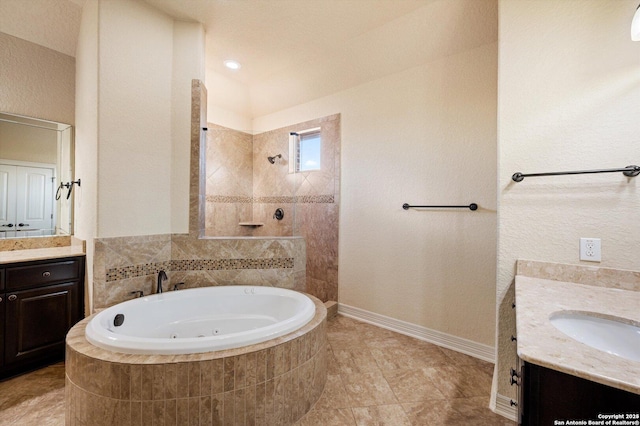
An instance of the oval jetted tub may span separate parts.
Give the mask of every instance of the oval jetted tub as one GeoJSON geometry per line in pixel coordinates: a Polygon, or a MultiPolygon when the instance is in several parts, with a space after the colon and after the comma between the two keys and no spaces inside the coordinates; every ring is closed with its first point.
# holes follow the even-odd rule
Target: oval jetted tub
{"type": "Polygon", "coordinates": [[[66,337],[66,424],[90,424],[94,426],[159,424],[178,426],[189,424],[238,424],[293,425],[317,402],[324,388],[327,376],[326,308],[318,298],[289,290],[269,287],[229,286],[183,290],[145,297],[121,303],[81,321],[72,328],[66,337]]]}
{"type": "Polygon", "coordinates": [[[306,324],[315,316],[315,305],[306,295],[290,290],[272,287],[242,286],[218,286],[168,292],[135,299],[110,307],[96,315],[86,327],[86,337],[89,342],[104,349],[131,354],[188,354],[235,348],[266,341],[294,331],[306,324]]]}

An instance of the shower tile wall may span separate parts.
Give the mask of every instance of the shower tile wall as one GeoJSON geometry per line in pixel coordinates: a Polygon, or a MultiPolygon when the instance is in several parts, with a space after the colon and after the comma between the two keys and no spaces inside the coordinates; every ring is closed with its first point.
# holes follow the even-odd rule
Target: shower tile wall
{"type": "Polygon", "coordinates": [[[251,227],[239,226],[240,222],[252,222],[253,171],[253,148],[252,135],[209,123],[207,134],[206,163],[206,195],[205,236],[251,236],[251,227]]]}
{"type": "Polygon", "coordinates": [[[338,217],[340,169],[340,115],[337,114],[251,136],[247,134],[213,124],[208,124],[207,147],[207,214],[205,235],[222,237],[229,236],[275,237],[282,236],[302,236],[307,242],[307,291],[322,300],[337,300],[338,292],[338,217]],[[321,170],[295,173],[289,173],[289,133],[302,131],[320,126],[322,143],[321,170]],[[272,218],[277,207],[284,209],[284,219],[279,221],[272,218]],[[237,226],[244,221],[262,222],[263,226],[255,227],[237,226]],[[279,155],[274,164],[268,162],[268,157],[279,155]]]}
{"type": "Polygon", "coordinates": [[[292,235],[304,237],[307,245],[307,291],[323,301],[338,299],[338,217],[340,170],[340,115],[336,114],[255,135],[253,140],[254,154],[254,176],[253,180],[254,208],[253,212],[254,220],[264,221],[266,225],[255,230],[253,235],[292,235]],[[321,170],[289,174],[289,133],[302,131],[317,127],[321,128],[321,170]],[[279,222],[272,219],[274,211],[279,206],[285,211],[285,219],[279,222]],[[282,158],[271,164],[267,161],[267,157],[282,153],[282,158]]]}

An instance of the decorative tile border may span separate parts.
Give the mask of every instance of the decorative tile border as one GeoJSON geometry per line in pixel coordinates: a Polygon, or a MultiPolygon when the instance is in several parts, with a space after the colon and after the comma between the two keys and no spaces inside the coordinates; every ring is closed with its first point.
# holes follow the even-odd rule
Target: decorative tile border
{"type": "Polygon", "coordinates": [[[252,197],[248,196],[235,196],[213,195],[206,195],[206,202],[225,203],[244,203],[249,204],[253,202],[252,197]]]}
{"type": "Polygon", "coordinates": [[[311,195],[289,196],[269,196],[257,197],[237,196],[207,195],[206,200],[208,202],[221,203],[260,203],[264,204],[271,203],[280,203],[329,204],[335,203],[335,199],[334,195],[311,195]]]}
{"type": "Polygon", "coordinates": [[[169,260],[164,262],[158,262],[114,268],[108,269],[106,273],[106,281],[108,282],[125,279],[157,274],[161,270],[170,270],[171,263],[169,260]]]}
{"type": "Polygon", "coordinates": [[[236,270],[243,269],[247,270],[264,269],[293,269],[294,265],[294,258],[265,258],[261,259],[202,259],[176,260],[121,267],[108,269],[106,273],[106,281],[109,282],[125,279],[157,274],[160,270],[173,271],[221,270],[236,270]]]}
{"type": "Polygon", "coordinates": [[[331,204],[335,203],[335,199],[334,195],[304,195],[300,196],[296,196],[296,203],[318,203],[331,204]]]}

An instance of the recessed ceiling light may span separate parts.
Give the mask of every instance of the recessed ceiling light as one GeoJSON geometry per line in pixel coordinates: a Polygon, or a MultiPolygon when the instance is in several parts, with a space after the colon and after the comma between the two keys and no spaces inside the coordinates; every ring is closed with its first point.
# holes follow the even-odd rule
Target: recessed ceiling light
{"type": "Polygon", "coordinates": [[[233,70],[237,70],[241,68],[241,66],[237,61],[231,60],[226,60],[225,62],[224,60],[224,65],[228,68],[233,70]]]}

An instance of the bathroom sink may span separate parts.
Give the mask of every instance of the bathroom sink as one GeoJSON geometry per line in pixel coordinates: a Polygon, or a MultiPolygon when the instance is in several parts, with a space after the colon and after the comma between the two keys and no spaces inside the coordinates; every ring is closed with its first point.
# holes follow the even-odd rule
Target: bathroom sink
{"type": "Polygon", "coordinates": [[[550,315],[550,321],[557,329],[573,339],[599,350],[627,359],[640,362],[640,326],[632,321],[612,316],[604,317],[598,314],[588,312],[570,311],[559,311],[550,315]]]}

